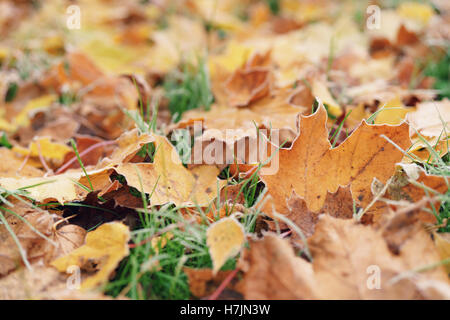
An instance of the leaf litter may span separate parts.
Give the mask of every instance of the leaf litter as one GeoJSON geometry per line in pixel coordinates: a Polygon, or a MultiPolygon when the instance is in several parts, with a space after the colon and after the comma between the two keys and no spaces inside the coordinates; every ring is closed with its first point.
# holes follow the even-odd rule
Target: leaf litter
{"type": "Polygon", "coordinates": [[[0,38],[0,299],[450,299],[449,265],[450,204],[449,191],[449,64],[448,7],[443,1],[379,3],[382,26],[369,29],[365,2],[303,1],[179,1],[130,3],[126,1],[77,1],[83,16],[79,30],[68,29],[66,9],[72,1],[54,0],[41,3],[5,1],[1,3],[0,38]]]}

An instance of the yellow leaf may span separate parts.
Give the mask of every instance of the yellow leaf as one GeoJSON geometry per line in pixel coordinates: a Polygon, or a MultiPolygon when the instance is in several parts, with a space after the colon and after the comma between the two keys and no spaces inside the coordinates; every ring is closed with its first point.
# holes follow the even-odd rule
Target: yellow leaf
{"type": "Polygon", "coordinates": [[[91,289],[106,282],[109,276],[115,269],[120,261],[129,254],[128,242],[130,239],[130,233],[128,227],[121,223],[117,222],[103,224],[97,229],[88,233],[86,237],[86,244],[67,255],[55,260],[50,264],[61,272],[66,272],[68,268],[73,265],[78,265],[81,269],[89,263],[95,262],[99,270],[96,274],[85,279],[81,285],[81,290],[91,289]]]}
{"type": "Polygon", "coordinates": [[[12,150],[17,153],[21,154],[25,156],[29,155],[32,157],[39,157],[40,154],[45,158],[59,162],[63,161],[66,154],[72,151],[72,149],[66,145],[61,143],[53,142],[47,137],[43,137],[35,140],[36,141],[31,142],[28,149],[18,146],[14,146],[12,150]]]}
{"type": "Polygon", "coordinates": [[[322,102],[327,105],[327,109],[329,113],[337,117],[341,115],[342,113],[341,107],[339,105],[331,95],[331,94],[328,89],[324,83],[316,79],[313,83],[312,88],[313,96],[318,97],[321,101],[322,102]]]}
{"type": "Polygon", "coordinates": [[[205,165],[196,167],[190,170],[186,169],[182,164],[175,149],[169,141],[164,137],[155,135],[155,149],[156,151],[153,163],[126,163],[118,166],[115,170],[126,178],[128,185],[137,188],[140,192],[142,188],[145,193],[151,194],[151,205],[161,205],[171,202],[177,205],[189,205],[196,204],[202,206],[208,205],[210,201],[217,196],[217,190],[222,188],[226,182],[216,178],[221,171],[214,166],[209,166],[205,165]]]}
{"type": "Polygon", "coordinates": [[[47,53],[56,55],[58,54],[62,54],[64,51],[64,40],[61,36],[57,35],[43,39],[43,48],[47,53]]]}
{"type": "Polygon", "coordinates": [[[43,108],[49,107],[57,98],[57,96],[53,94],[50,94],[39,97],[40,98],[31,99],[16,117],[13,122],[18,126],[27,126],[29,123],[29,115],[30,111],[43,108]]]}
{"type": "Polygon", "coordinates": [[[384,124],[397,125],[401,123],[405,118],[406,114],[411,111],[414,111],[414,108],[405,108],[399,97],[393,99],[385,104],[385,106],[381,108],[375,120],[375,124],[384,124]]]}
{"type": "Polygon", "coordinates": [[[213,274],[217,273],[226,261],[238,253],[245,241],[245,233],[241,224],[233,217],[226,217],[210,225],[207,231],[207,243],[213,263],[213,274]]]}
{"type": "Polygon", "coordinates": [[[165,247],[168,241],[174,237],[173,233],[169,232],[168,232],[160,236],[152,238],[151,243],[151,245],[153,249],[156,253],[160,253],[159,252],[160,247],[161,249],[165,247]]]}
{"type": "Polygon", "coordinates": [[[97,168],[101,168],[112,167],[119,164],[125,163],[131,160],[145,144],[149,143],[154,141],[154,137],[149,134],[139,134],[139,130],[135,129],[130,131],[125,131],[120,137],[115,140],[118,146],[109,157],[105,158],[98,164],[97,168]]]}
{"type": "Polygon", "coordinates": [[[142,74],[142,69],[134,65],[134,63],[137,59],[145,54],[145,50],[140,48],[136,48],[118,44],[107,38],[102,38],[102,41],[99,39],[83,44],[82,48],[83,52],[87,54],[102,71],[116,73],[135,73],[142,74]]]}
{"type": "MultiPolygon", "coordinates": [[[[442,260],[449,259],[450,257],[450,234],[448,233],[438,234],[440,233],[434,233],[434,241],[438,252],[442,260]]],[[[445,267],[448,273],[450,274],[450,264],[446,264],[445,267]]]]}
{"type": "Polygon", "coordinates": [[[425,3],[411,2],[404,2],[400,4],[397,10],[399,16],[412,19],[419,21],[423,24],[427,24],[428,22],[434,14],[433,8],[429,5],[425,3]]]}
{"type": "Polygon", "coordinates": [[[214,76],[217,66],[223,69],[228,72],[231,72],[240,67],[246,62],[253,50],[238,43],[233,41],[229,43],[224,54],[217,56],[209,58],[209,67],[211,75],[214,76]]]}
{"type": "MultiPolygon", "coordinates": [[[[83,172],[79,171],[71,172],[48,177],[24,178],[0,178],[0,186],[8,190],[24,189],[29,192],[29,197],[39,202],[46,202],[54,199],[62,204],[66,202],[83,199],[87,195],[88,191],[78,185],[81,184],[89,188],[90,185],[83,172]]],[[[94,190],[100,190],[111,182],[109,179],[110,170],[99,170],[87,172],[90,180],[93,186],[94,190]]]]}

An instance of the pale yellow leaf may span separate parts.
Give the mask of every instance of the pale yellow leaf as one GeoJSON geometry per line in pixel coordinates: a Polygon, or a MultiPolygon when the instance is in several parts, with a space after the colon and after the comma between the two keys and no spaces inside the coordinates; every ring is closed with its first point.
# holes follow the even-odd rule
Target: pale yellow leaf
{"type": "Polygon", "coordinates": [[[91,289],[106,282],[111,274],[115,269],[120,261],[129,253],[128,241],[130,240],[130,232],[127,226],[119,222],[105,223],[95,230],[88,233],[86,237],[86,244],[67,255],[55,260],[50,264],[61,272],[66,272],[69,267],[74,265],[78,266],[82,269],[88,264],[94,262],[97,264],[98,272],[94,275],[87,278],[81,283],[81,290],[91,289]]]}
{"type": "Polygon", "coordinates": [[[213,270],[214,274],[217,273],[227,260],[228,259],[234,256],[238,253],[245,241],[245,233],[241,224],[233,217],[226,217],[212,224],[207,231],[207,243],[213,263],[213,270]]]}

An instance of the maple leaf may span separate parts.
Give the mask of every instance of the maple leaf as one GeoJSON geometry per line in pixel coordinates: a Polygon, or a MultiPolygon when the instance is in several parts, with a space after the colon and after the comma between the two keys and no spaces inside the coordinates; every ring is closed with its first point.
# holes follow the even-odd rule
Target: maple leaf
{"type": "MultiPolygon", "coordinates": [[[[335,193],[328,192],[323,207],[317,212],[311,211],[307,206],[305,201],[294,193],[292,195],[287,201],[287,205],[289,209],[289,213],[284,216],[300,228],[306,238],[310,237],[314,234],[315,226],[319,219],[319,214],[327,214],[336,218],[345,219],[353,219],[354,211],[359,209],[359,205],[358,201],[353,201],[349,185],[345,187],[339,187],[335,193]]],[[[267,221],[270,230],[275,231],[279,228],[284,228],[286,224],[281,221],[267,221]]],[[[298,234],[294,232],[291,238],[298,246],[303,247],[304,244],[298,234]]]]}
{"type": "Polygon", "coordinates": [[[335,193],[340,186],[350,185],[353,199],[357,200],[363,205],[367,205],[372,197],[370,187],[374,177],[381,181],[387,181],[394,172],[396,163],[402,159],[402,153],[380,135],[385,135],[401,147],[406,148],[409,144],[408,125],[404,123],[398,126],[380,125],[368,125],[365,121],[342,143],[336,148],[331,148],[326,127],[327,114],[322,104],[313,115],[305,117],[300,115],[300,132],[290,149],[279,149],[279,169],[274,175],[262,175],[262,179],[268,188],[268,192],[273,198],[274,207],[278,212],[285,213],[289,212],[286,201],[293,192],[305,200],[307,207],[311,210],[316,212],[323,207],[327,192],[335,193]]]}

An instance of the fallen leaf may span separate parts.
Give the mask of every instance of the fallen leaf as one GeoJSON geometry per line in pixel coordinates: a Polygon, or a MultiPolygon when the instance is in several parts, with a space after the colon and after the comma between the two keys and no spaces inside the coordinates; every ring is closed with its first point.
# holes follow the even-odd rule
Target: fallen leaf
{"type": "MultiPolygon", "coordinates": [[[[440,101],[421,102],[417,106],[417,110],[408,114],[407,117],[411,127],[410,132],[411,137],[414,143],[412,149],[409,151],[416,154],[422,149],[426,148],[427,144],[421,139],[425,139],[431,147],[437,146],[436,150],[440,155],[441,157],[449,152],[448,143],[448,127],[450,124],[450,100],[446,99],[440,101]],[[422,137],[418,137],[420,133],[422,137]]],[[[430,157],[435,157],[426,149],[424,149],[425,154],[421,156],[426,160],[430,157]]]]}
{"type": "Polygon", "coordinates": [[[4,275],[20,266],[24,263],[22,253],[30,264],[37,261],[45,256],[49,247],[49,240],[52,234],[53,217],[49,212],[33,208],[31,204],[26,204],[16,199],[9,199],[13,206],[11,207],[4,203],[0,213],[4,217],[23,249],[23,254],[4,223],[0,227],[0,275],[4,275]]]}
{"type": "Polygon", "coordinates": [[[288,241],[280,238],[272,234],[268,234],[261,240],[256,240],[250,241],[250,250],[244,252],[244,260],[239,261],[240,268],[244,271],[243,290],[244,299],[258,300],[271,299],[276,300],[299,299],[313,299],[317,297],[316,292],[316,285],[312,265],[306,261],[296,256],[288,241]]]}
{"type": "Polygon", "coordinates": [[[0,159],[7,159],[7,161],[0,161],[0,176],[7,178],[17,178],[22,177],[26,178],[31,177],[40,177],[45,173],[40,170],[32,166],[27,164],[23,164],[24,160],[23,160],[12,151],[9,149],[2,147],[0,149],[0,159]]]}
{"type": "Polygon", "coordinates": [[[245,238],[245,233],[241,224],[233,217],[225,217],[210,225],[207,231],[207,243],[213,263],[213,274],[216,274],[228,259],[236,255],[244,244],[245,238]]]}
{"type": "MultiPolygon", "coordinates": [[[[192,295],[196,297],[201,298],[211,295],[232,271],[220,271],[214,275],[212,269],[202,268],[204,269],[197,269],[186,267],[182,268],[188,278],[189,288],[192,295]]],[[[230,294],[234,294],[238,298],[242,296],[239,293],[240,285],[237,281],[237,279],[232,279],[235,280],[231,282],[225,287],[229,290],[230,294]]],[[[221,299],[223,299],[223,295],[221,295],[221,299]]]]}
{"type": "MultiPolygon", "coordinates": [[[[448,189],[448,181],[446,177],[427,174],[422,168],[415,164],[402,164],[401,166],[403,170],[396,172],[387,190],[389,198],[397,201],[401,200],[406,201],[405,205],[399,205],[399,207],[405,207],[408,205],[412,205],[420,200],[433,197],[435,193],[444,194],[448,189]]],[[[417,218],[423,222],[434,223],[436,219],[433,213],[432,205],[434,206],[436,211],[439,206],[439,202],[435,202],[434,204],[429,203],[424,206],[413,211],[413,214],[417,216],[417,218]],[[424,209],[428,208],[431,212],[424,209]]]]}
{"type": "Polygon", "coordinates": [[[312,115],[307,117],[300,116],[300,133],[290,149],[281,149],[278,154],[279,158],[278,171],[272,175],[262,175],[262,179],[268,188],[269,194],[273,197],[275,208],[280,214],[289,212],[286,201],[291,195],[293,191],[305,200],[309,209],[317,213],[323,206],[328,192],[335,193],[339,187],[349,184],[353,199],[357,200],[365,207],[372,199],[370,187],[374,177],[381,181],[386,181],[395,171],[395,164],[402,159],[402,153],[386,140],[380,136],[384,134],[403,148],[408,147],[408,126],[404,124],[397,126],[372,126],[364,122],[342,143],[337,148],[331,149],[326,128],[327,115],[324,107],[320,106],[318,110],[312,115]]]}
{"type": "Polygon", "coordinates": [[[117,147],[109,157],[103,159],[97,166],[97,168],[102,168],[110,166],[114,166],[128,162],[133,158],[144,145],[149,143],[154,142],[154,136],[147,134],[139,134],[139,130],[135,129],[130,131],[124,132],[116,141],[117,147]]]}
{"type": "Polygon", "coordinates": [[[39,202],[47,202],[55,200],[62,204],[71,201],[84,199],[90,191],[90,186],[91,182],[94,190],[101,190],[111,183],[109,178],[110,170],[87,171],[88,179],[80,169],[76,171],[71,171],[61,174],[48,177],[34,178],[0,178],[0,186],[8,190],[24,189],[29,193],[29,197],[39,202]],[[82,184],[84,188],[80,186],[82,184]]]}
{"type": "Polygon", "coordinates": [[[12,150],[17,153],[22,155],[25,157],[29,156],[37,159],[41,156],[45,159],[56,165],[60,165],[63,161],[66,154],[72,151],[72,148],[64,144],[50,141],[50,138],[45,137],[41,137],[31,142],[28,149],[23,148],[19,146],[14,146],[12,150]]]}
{"type": "Polygon", "coordinates": [[[79,247],[84,244],[85,237],[87,232],[82,228],[76,225],[72,224],[68,224],[61,227],[53,232],[52,239],[55,242],[56,246],[52,246],[47,252],[45,259],[47,263],[52,261],[60,257],[68,254],[79,247]]]}
{"type": "Polygon", "coordinates": [[[341,107],[339,105],[332,96],[326,85],[322,82],[317,79],[313,81],[312,88],[312,92],[313,96],[318,97],[322,103],[323,102],[327,107],[329,112],[333,115],[337,117],[341,115],[342,113],[341,107]]]}
{"type": "Polygon", "coordinates": [[[56,100],[57,96],[53,94],[49,94],[49,95],[42,96],[38,98],[33,99],[28,102],[20,112],[14,119],[13,122],[16,127],[28,125],[29,121],[29,113],[38,109],[47,108],[56,100]]]}
{"type": "Polygon", "coordinates": [[[377,111],[378,113],[375,120],[375,124],[384,124],[397,125],[401,123],[405,118],[408,112],[415,111],[411,108],[405,108],[399,98],[397,98],[387,102],[382,108],[377,111]]]}
{"type": "Polygon", "coordinates": [[[97,273],[85,279],[81,285],[81,290],[91,289],[106,282],[111,274],[117,266],[120,261],[129,254],[128,242],[130,239],[130,233],[128,227],[121,223],[117,222],[103,224],[95,230],[90,232],[86,236],[86,244],[66,255],[55,260],[50,264],[61,272],[67,272],[67,268],[73,265],[79,266],[82,270],[87,264],[92,263],[96,265],[97,273]]]}
{"type": "Polygon", "coordinates": [[[413,136],[416,132],[413,130],[415,129],[422,135],[426,137],[437,137],[443,134],[444,126],[448,126],[450,123],[450,100],[446,99],[440,101],[422,102],[417,105],[417,111],[409,113],[407,119],[409,120],[411,127],[411,133],[413,136]]]}
{"type": "MultiPolygon", "coordinates": [[[[323,207],[317,213],[309,210],[304,200],[293,192],[291,196],[287,201],[289,213],[284,216],[299,227],[305,237],[308,238],[314,234],[315,226],[319,219],[319,215],[323,214],[327,214],[336,218],[345,219],[352,219],[354,214],[354,209],[357,213],[359,206],[358,201],[354,201],[349,186],[343,187],[340,186],[335,193],[328,192],[323,207]]],[[[277,231],[277,223],[279,228],[290,228],[284,222],[274,217],[274,220],[267,222],[271,231],[277,231]]],[[[302,240],[295,230],[292,230],[292,235],[290,238],[296,242],[300,247],[304,247],[302,240]]],[[[262,211],[271,214],[273,209],[270,201],[267,201],[265,206],[262,211]]]]}
{"type": "Polygon", "coordinates": [[[207,206],[211,200],[217,196],[217,191],[221,189],[225,183],[217,178],[219,171],[216,167],[210,166],[199,166],[188,170],[182,164],[175,149],[169,141],[164,136],[155,136],[155,154],[153,163],[128,163],[120,165],[115,169],[119,174],[125,176],[128,185],[151,195],[150,200],[152,205],[160,205],[171,202],[177,205],[189,204],[191,205],[196,204],[200,206],[207,206]]]}
{"type": "Polygon", "coordinates": [[[422,229],[407,240],[398,255],[392,254],[388,249],[381,233],[368,226],[364,226],[350,220],[337,219],[327,215],[322,215],[316,227],[315,233],[307,242],[314,261],[310,263],[296,256],[286,240],[281,239],[274,235],[266,235],[264,239],[250,242],[250,251],[245,253],[245,260],[240,262],[240,266],[244,273],[244,298],[249,299],[423,299],[432,298],[433,290],[440,298],[445,297],[449,287],[448,279],[442,267],[431,268],[420,275],[413,272],[424,266],[434,265],[440,258],[428,234],[422,229]],[[426,280],[434,281],[427,290],[426,280]]]}
{"type": "MultiPolygon", "coordinates": [[[[374,231],[371,227],[359,225],[352,221],[348,220],[337,219],[324,215],[320,220],[316,228],[316,233],[308,242],[314,260],[313,265],[319,287],[322,292],[321,298],[346,299],[416,299],[420,297],[420,290],[414,285],[414,281],[407,278],[393,283],[389,281],[397,276],[419,268],[423,266],[430,265],[440,260],[439,256],[433,246],[431,239],[423,229],[413,235],[403,246],[398,256],[393,255],[388,249],[385,242],[379,232],[374,231]],[[369,284],[371,274],[375,274],[380,271],[380,290],[371,290],[369,284]]],[[[426,272],[428,279],[433,279],[448,284],[448,280],[441,266],[426,272]]]]}
{"type": "Polygon", "coordinates": [[[398,14],[403,17],[417,20],[424,24],[428,23],[428,22],[434,14],[434,9],[430,4],[424,3],[417,3],[410,1],[412,2],[407,2],[401,3],[397,9],[398,14]]]}
{"type": "MultiPolygon", "coordinates": [[[[437,232],[433,233],[434,241],[438,252],[442,260],[449,259],[450,257],[450,237],[448,233],[435,233],[437,232]]],[[[450,263],[445,265],[447,273],[450,274],[450,263]]]]}
{"type": "Polygon", "coordinates": [[[72,289],[68,287],[68,283],[71,283],[67,276],[50,267],[39,266],[31,271],[24,269],[20,269],[3,278],[0,279],[0,299],[5,300],[93,300],[98,300],[111,299],[111,297],[106,296],[101,293],[95,292],[81,292],[75,288],[72,289]]]}
{"type": "Polygon", "coordinates": [[[244,107],[253,102],[269,94],[270,90],[270,70],[259,68],[243,69],[237,69],[225,84],[225,87],[229,96],[229,103],[231,106],[244,107]]]}

